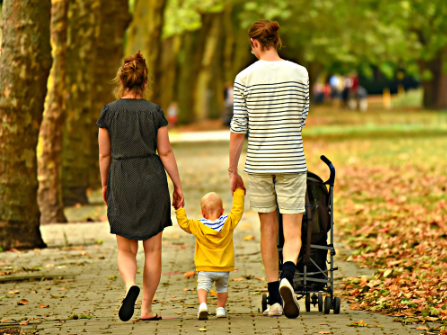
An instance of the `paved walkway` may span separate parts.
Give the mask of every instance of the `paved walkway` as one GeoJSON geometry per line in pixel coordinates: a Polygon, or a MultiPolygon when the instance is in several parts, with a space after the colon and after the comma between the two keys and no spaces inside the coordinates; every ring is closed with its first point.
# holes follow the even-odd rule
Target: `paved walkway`
{"type": "MultiPolygon", "coordinates": [[[[235,231],[236,269],[230,276],[228,309],[229,319],[217,319],[212,317],[207,321],[196,320],[197,303],[195,278],[184,279],[183,273],[193,270],[194,237],[183,232],[175,225],[165,230],[163,246],[163,266],[161,282],[156,295],[155,311],[162,314],[163,320],[159,322],[139,322],[139,308],[131,321],[124,323],[118,319],[117,312],[124,294],[124,288],[116,266],[117,244],[106,223],[90,223],[41,226],[43,237],[49,248],[41,250],[0,253],[0,333],[18,334],[19,329],[26,334],[194,334],[268,334],[275,335],[298,334],[418,334],[423,333],[414,326],[404,326],[381,314],[350,310],[346,302],[342,301],[342,309],[339,315],[319,313],[315,307],[307,314],[302,299],[301,314],[297,319],[263,317],[260,311],[262,293],[266,291],[265,276],[259,251],[259,221],[257,215],[249,210],[247,203],[243,219],[235,231]],[[363,319],[370,327],[355,328],[347,325],[363,319]],[[255,238],[245,240],[250,235],[255,238]]],[[[228,189],[226,166],[228,159],[228,132],[184,133],[177,139],[172,137],[186,200],[186,210],[190,218],[199,218],[200,197],[207,192],[215,191],[221,194],[227,213],[231,206],[231,195],[228,189]],[[207,140],[207,143],[196,141],[207,140]]],[[[359,269],[352,263],[341,262],[343,248],[336,244],[338,255],[336,266],[341,269],[334,274],[339,283],[345,277],[370,274],[369,270],[359,269]]],[[[90,199],[94,204],[79,209],[89,211],[105,211],[97,194],[90,199]]],[[[209,302],[212,313],[215,307],[216,299],[213,295],[209,302]]],[[[75,221],[74,208],[66,212],[72,216],[68,219],[75,221]]],[[[136,283],[141,284],[143,274],[138,274],[136,283]]],[[[139,252],[138,261],[141,267],[143,254],[139,252]]]]}
{"type": "MultiPolygon", "coordinates": [[[[164,319],[159,322],[138,322],[139,308],[130,322],[125,323],[118,320],[117,313],[124,291],[116,266],[116,243],[109,233],[107,223],[52,225],[42,227],[43,236],[50,248],[38,251],[0,253],[0,272],[22,269],[23,271],[7,276],[0,276],[0,302],[1,328],[12,328],[18,326],[27,334],[188,334],[192,333],[223,334],[358,334],[421,334],[414,327],[404,326],[383,315],[358,311],[351,311],[343,300],[341,315],[324,315],[312,307],[312,312],[306,313],[302,303],[300,317],[294,320],[264,317],[260,312],[261,293],[265,291],[266,286],[259,248],[259,221],[254,213],[248,211],[236,231],[235,240],[237,269],[230,275],[228,311],[229,319],[217,319],[213,316],[207,321],[196,321],[197,302],[194,278],[185,279],[182,273],[193,270],[194,237],[186,234],[177,227],[168,228],[164,233],[163,254],[163,273],[153,309],[162,314],[164,319]],[[346,325],[363,320],[372,327],[362,328],[350,327],[346,325]],[[243,240],[248,235],[253,235],[255,240],[243,240]],[[27,299],[26,305],[17,305],[23,299],[27,299]],[[240,281],[231,281],[237,278],[245,278],[240,281]]],[[[368,273],[358,270],[353,264],[337,261],[341,270],[336,273],[336,278],[368,273]]],[[[212,314],[217,300],[212,296],[209,303],[212,314]]],[[[140,251],[138,258],[141,265],[143,255],[140,251]]],[[[138,274],[138,283],[141,284],[142,274],[138,274]]]]}

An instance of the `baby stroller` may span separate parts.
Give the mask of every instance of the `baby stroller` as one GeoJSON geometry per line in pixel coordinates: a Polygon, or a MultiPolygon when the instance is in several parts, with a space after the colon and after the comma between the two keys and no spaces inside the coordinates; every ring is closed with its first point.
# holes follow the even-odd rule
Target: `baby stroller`
{"type": "MultiPolygon", "coordinates": [[[[333,285],[334,279],[333,272],[339,268],[333,268],[333,260],[335,253],[333,242],[333,210],[333,190],[335,175],[335,168],[325,156],[320,156],[321,160],[329,166],[330,176],[326,182],[313,173],[307,172],[307,179],[306,210],[303,215],[302,234],[302,245],[296,268],[293,286],[298,299],[305,297],[306,312],[310,312],[311,305],[318,305],[318,310],[328,315],[332,309],[336,315],[340,313],[340,297],[334,297],[334,289],[333,285]],[[331,254],[328,259],[328,250],[331,254]]],[[[284,238],[282,226],[282,215],[278,214],[279,230],[277,242],[279,257],[279,269],[283,268],[282,251],[284,243],[284,238]]],[[[262,310],[267,310],[267,294],[262,294],[262,310]]]]}

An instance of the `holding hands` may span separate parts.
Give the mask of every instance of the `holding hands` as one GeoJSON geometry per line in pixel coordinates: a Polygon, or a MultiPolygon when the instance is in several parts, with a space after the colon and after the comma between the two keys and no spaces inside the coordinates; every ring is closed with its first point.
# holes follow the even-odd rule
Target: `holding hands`
{"type": "Polygon", "coordinates": [[[180,208],[183,208],[185,203],[184,200],[184,196],[181,188],[174,187],[173,197],[173,201],[172,202],[173,206],[176,210],[180,208]]]}
{"type": "Polygon", "coordinates": [[[242,189],[244,190],[244,194],[246,194],[246,190],[242,177],[235,171],[229,170],[230,183],[230,187],[232,195],[233,195],[235,190],[238,188],[242,189]]]}

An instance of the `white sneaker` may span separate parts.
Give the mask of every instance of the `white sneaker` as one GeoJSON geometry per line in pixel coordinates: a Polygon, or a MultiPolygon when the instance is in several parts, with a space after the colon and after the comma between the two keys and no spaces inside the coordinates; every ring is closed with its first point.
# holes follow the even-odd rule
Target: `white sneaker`
{"type": "Polygon", "coordinates": [[[297,300],[295,294],[294,290],[292,286],[286,278],[283,278],[280,283],[279,292],[283,300],[283,309],[284,315],[288,318],[297,318],[300,312],[300,308],[297,300]]]}
{"type": "Polygon", "coordinates": [[[201,320],[208,320],[208,311],[207,304],[205,303],[201,303],[198,309],[198,319],[201,320]]]}
{"type": "Polygon", "coordinates": [[[280,303],[274,303],[274,304],[269,306],[263,313],[263,315],[268,316],[281,316],[283,313],[283,308],[280,303]]]}
{"type": "Polygon", "coordinates": [[[226,311],[224,307],[218,307],[216,310],[216,317],[219,318],[226,318],[227,316],[227,315],[226,311]]]}

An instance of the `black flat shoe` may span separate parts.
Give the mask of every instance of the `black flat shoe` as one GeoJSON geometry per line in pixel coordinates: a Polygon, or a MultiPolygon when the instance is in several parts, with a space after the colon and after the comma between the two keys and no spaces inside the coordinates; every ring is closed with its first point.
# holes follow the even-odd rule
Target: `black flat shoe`
{"type": "Polygon", "coordinates": [[[150,318],[140,318],[141,321],[157,321],[162,320],[162,316],[159,316],[157,313],[154,317],[150,318]]]}
{"type": "Polygon", "coordinates": [[[119,316],[120,320],[125,321],[127,321],[131,319],[133,315],[135,307],[135,303],[141,289],[137,286],[131,286],[128,291],[125,298],[124,298],[121,306],[119,310],[119,316]]]}

